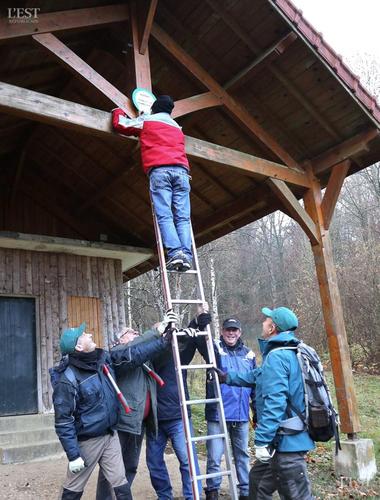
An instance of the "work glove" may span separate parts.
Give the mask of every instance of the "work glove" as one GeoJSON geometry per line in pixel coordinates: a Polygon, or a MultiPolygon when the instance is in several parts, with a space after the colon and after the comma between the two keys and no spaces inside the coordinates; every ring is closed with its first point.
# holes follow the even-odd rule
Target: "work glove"
{"type": "Polygon", "coordinates": [[[204,331],[209,324],[210,324],[212,320],[211,315],[209,312],[203,312],[205,313],[201,313],[197,318],[198,327],[200,331],[204,331]]]}
{"type": "Polygon", "coordinates": [[[223,371],[218,368],[213,367],[209,369],[218,376],[219,382],[220,383],[226,383],[228,373],[223,371]]]}
{"type": "Polygon", "coordinates": [[[82,458],[80,457],[78,457],[78,458],[74,460],[69,462],[69,470],[74,474],[76,474],[83,470],[85,468],[85,464],[82,458]]]}
{"type": "Polygon", "coordinates": [[[188,336],[191,337],[196,337],[198,332],[196,329],[192,328],[186,328],[182,330],[180,330],[188,336]]]}
{"type": "Polygon", "coordinates": [[[270,451],[268,446],[255,446],[255,455],[256,459],[263,463],[265,463],[269,462],[272,457],[274,456],[275,450],[271,451],[270,451]]]}
{"type": "Polygon", "coordinates": [[[163,335],[168,327],[175,326],[170,323],[176,324],[175,323],[179,324],[179,319],[177,314],[171,309],[166,312],[162,322],[159,323],[157,327],[157,331],[162,335],[163,335]]]}

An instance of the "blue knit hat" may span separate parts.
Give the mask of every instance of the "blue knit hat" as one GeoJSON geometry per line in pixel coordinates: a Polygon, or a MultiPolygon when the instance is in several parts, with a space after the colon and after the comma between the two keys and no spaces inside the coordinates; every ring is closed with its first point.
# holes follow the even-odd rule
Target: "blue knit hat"
{"type": "Polygon", "coordinates": [[[296,315],[289,309],[285,307],[280,307],[272,310],[266,307],[262,308],[262,312],[266,317],[270,317],[275,324],[279,332],[294,330],[298,327],[298,319],[296,315]]]}
{"type": "Polygon", "coordinates": [[[62,334],[60,340],[60,348],[62,354],[69,354],[74,352],[79,337],[82,335],[86,328],[86,323],[84,322],[78,327],[76,327],[65,329],[62,334]]]}

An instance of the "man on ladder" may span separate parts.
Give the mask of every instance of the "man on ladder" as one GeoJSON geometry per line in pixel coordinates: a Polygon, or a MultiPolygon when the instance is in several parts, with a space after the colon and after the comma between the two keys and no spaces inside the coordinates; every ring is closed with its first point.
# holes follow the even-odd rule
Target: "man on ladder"
{"type": "MultiPolygon", "coordinates": [[[[151,106],[152,116],[141,115],[134,120],[128,119],[123,110],[119,109],[113,111],[112,123],[115,130],[125,135],[134,135],[140,138],[143,168],[150,178],[150,189],[153,208],[153,214],[165,304],[168,311],[175,306],[206,303],[195,243],[190,220],[190,185],[189,166],[184,147],[184,136],[179,125],[169,116],[175,104],[170,96],[160,96],[151,106]],[[196,299],[171,298],[168,271],[179,271],[196,278],[198,295],[196,299]],[[164,246],[169,260],[165,261],[164,246]],[[194,257],[194,270],[191,269],[194,257]]],[[[215,398],[197,399],[187,399],[183,374],[189,369],[202,369],[217,368],[210,327],[204,332],[199,332],[198,335],[206,335],[209,363],[198,364],[182,364],[178,341],[180,336],[187,335],[183,331],[174,329],[172,345],[182,418],[185,433],[190,475],[194,500],[200,500],[199,481],[213,477],[225,476],[228,478],[230,498],[234,500],[238,498],[225,418],[222,398],[218,379],[214,376],[215,398]],[[197,474],[193,445],[200,441],[207,441],[211,439],[223,439],[226,463],[226,470],[208,474],[197,474]],[[217,403],[221,431],[216,435],[192,436],[187,408],[191,405],[217,403]]]]}
{"type": "Polygon", "coordinates": [[[131,135],[138,136],[140,141],[143,171],[149,176],[151,197],[155,213],[160,229],[164,246],[168,253],[167,270],[184,272],[192,268],[192,257],[190,221],[190,186],[189,163],[185,152],[184,135],[181,128],[170,115],[174,107],[174,102],[170,96],[162,95],[157,98],[151,108],[151,115],[144,114],[135,119],[128,119],[124,111],[119,108],[113,110],[112,122],[114,130],[123,135],[131,135]]]}

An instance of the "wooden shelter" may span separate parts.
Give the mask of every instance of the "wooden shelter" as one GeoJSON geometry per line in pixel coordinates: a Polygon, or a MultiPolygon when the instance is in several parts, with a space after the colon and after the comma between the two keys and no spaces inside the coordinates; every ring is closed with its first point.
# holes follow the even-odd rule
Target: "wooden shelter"
{"type": "MultiPolygon", "coordinates": [[[[174,115],[186,133],[186,149],[192,165],[192,216],[197,245],[202,245],[279,209],[296,219],[310,239],[314,254],[343,431],[352,436],[360,430],[348,345],[330,243],[329,226],[339,192],[345,177],[380,160],[380,109],[373,97],[364,89],[357,78],[289,0],[186,0],[139,0],[115,4],[106,0],[45,0],[32,7],[33,2],[20,2],[20,10],[6,9],[0,22],[0,229],[8,240],[39,241],[39,234],[52,239],[68,239],[128,246],[124,252],[146,252],[145,259],[130,260],[124,275],[127,280],[155,266],[155,241],[146,179],[141,169],[137,141],[113,134],[110,122],[110,109],[121,105],[132,117],[136,113],[128,97],[135,86],[152,89],[155,94],[171,94],[176,101],[174,115]]],[[[69,324],[68,311],[71,296],[99,298],[101,311],[115,327],[123,322],[123,305],[109,299],[120,293],[121,269],[118,258],[105,261],[93,254],[45,253],[34,244],[22,249],[13,243],[0,253],[0,294],[36,298],[40,313],[37,339],[45,360],[37,366],[45,408],[51,404],[46,369],[52,361],[59,329],[69,324]],[[100,284],[107,274],[118,276],[100,292],[100,284]],[[46,296],[55,297],[53,306],[47,305],[46,296]]]]}

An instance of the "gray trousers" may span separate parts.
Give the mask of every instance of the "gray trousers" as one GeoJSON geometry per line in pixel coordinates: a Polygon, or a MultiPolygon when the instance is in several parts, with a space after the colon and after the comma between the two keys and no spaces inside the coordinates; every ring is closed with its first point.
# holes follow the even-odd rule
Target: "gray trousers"
{"type": "Polygon", "coordinates": [[[83,492],[84,489],[96,465],[98,464],[107,480],[113,488],[121,486],[127,483],[120,444],[116,430],[113,435],[109,434],[79,442],[79,446],[81,454],[86,466],[83,470],[78,473],[74,474],[68,468],[66,478],[62,488],[75,492],[83,492]]]}
{"type": "Polygon", "coordinates": [[[272,500],[272,496],[275,491],[279,493],[281,500],[314,500],[311,490],[311,485],[309,480],[306,466],[305,457],[303,452],[276,452],[273,458],[268,463],[263,463],[257,460],[252,467],[249,476],[249,500],[272,500]]]}

